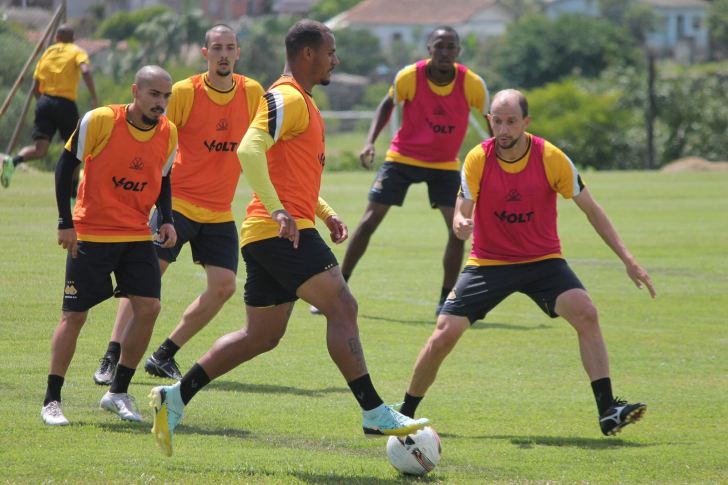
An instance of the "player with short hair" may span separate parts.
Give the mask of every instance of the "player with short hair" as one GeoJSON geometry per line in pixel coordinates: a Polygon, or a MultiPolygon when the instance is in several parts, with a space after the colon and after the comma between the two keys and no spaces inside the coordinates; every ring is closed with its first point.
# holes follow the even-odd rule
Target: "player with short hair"
{"type": "MultiPolygon", "coordinates": [[[[162,274],[177,258],[184,244],[191,243],[193,262],[203,266],[207,276],[207,288],[187,309],[175,330],[145,362],[145,369],[149,374],[178,380],[182,377],[175,359],[176,352],[212,320],[236,289],[236,276],[238,265],[238,235],[231,206],[242,170],[235,151],[256,113],[264,90],[256,81],[232,72],[240,52],[235,31],[227,25],[217,24],[207,31],[202,53],[208,63],[208,71],[176,83],[166,114],[179,130],[179,148],[173,167],[172,193],[173,215],[178,236],[176,246],[163,249],[157,240],[155,246],[162,274]]],[[[127,324],[133,314],[129,300],[121,300],[116,320],[108,348],[93,379],[98,385],[110,385],[119,359],[121,339],[127,324]]],[[[160,211],[151,216],[152,231],[156,232],[160,225],[160,211]]]]}
{"type": "Polygon", "coordinates": [[[122,420],[143,421],[127,389],[137,366],[147,348],[160,307],[161,275],[148,222],[148,214],[155,203],[162,216],[158,237],[167,248],[173,246],[177,240],[172,218],[170,171],[177,149],[177,129],[163,114],[172,93],[172,79],[165,70],[157,66],[145,66],[137,72],[132,90],[134,101],[131,105],[113,105],[95,109],[87,113],[68,142],[56,166],[56,196],[59,213],[58,244],[68,251],[66,263],[66,281],[62,316],[53,336],[49,377],[41,416],[48,425],[67,425],[68,421],[61,410],[61,390],[66,372],[74,355],[77,339],[91,308],[113,296],[130,299],[134,315],[121,341],[120,361],[110,389],[101,399],[101,407],[119,415],[122,420]],[[84,160],[86,168],[73,214],[70,205],[73,172],[84,160]],[[115,274],[116,288],[112,285],[111,272],[115,274]]]}
{"type": "MultiPolygon", "coordinates": [[[[68,23],[58,27],[55,37],[56,43],[46,50],[38,63],[33,77],[32,92],[37,100],[33,132],[34,146],[25,147],[14,157],[4,155],[2,159],[2,171],[0,181],[5,189],[9,186],[15,167],[21,163],[42,158],[47,152],[51,141],[57,130],[65,144],[78,126],[79,112],[75,102],[81,75],[82,75],[92,97],[92,110],[99,106],[88,56],[85,51],[73,43],[75,38],[73,28],[68,23]]],[[[75,198],[78,179],[78,170],[74,175],[74,185],[71,195],[75,198]]]]}
{"type": "MultiPolygon", "coordinates": [[[[363,217],[349,242],[342,265],[343,279],[348,280],[369,245],[370,239],[392,206],[402,206],[409,186],[414,183],[427,182],[430,206],[439,209],[445,219],[449,235],[443,259],[444,274],[438,311],[454,285],[462,266],[465,243],[457,238],[452,229],[452,222],[459,184],[459,162],[457,155],[467,131],[471,107],[486,115],[489,103],[488,89],[482,78],[464,66],[455,62],[460,52],[460,41],[457,32],[450,26],[439,26],[431,33],[427,47],[431,57],[404,68],[398,73],[390,90],[378,107],[360,157],[364,168],[373,169],[374,143],[388,121],[395,106],[404,101],[402,124],[387,153],[385,161],[380,168],[368,196],[369,201],[363,217]]],[[[316,307],[311,307],[311,313],[318,313],[316,307]]]]}
{"type": "Polygon", "coordinates": [[[640,419],[647,410],[644,403],[629,404],[613,397],[607,351],[600,328],[596,309],[587,291],[563,258],[557,231],[557,193],[568,199],[572,198],[604,241],[625,264],[628,275],[640,289],[646,284],[653,299],[656,294],[648,274],[640,267],[628,250],[605,212],[589,192],[570,159],[551,143],[525,132],[531,120],[525,95],[515,90],[505,90],[494,95],[489,118],[495,136],[473,149],[466,158],[462,172],[462,184],[454,219],[454,231],[463,241],[473,235],[472,251],[465,268],[443,307],[435,331],[418,357],[401,412],[413,418],[418,405],[433,382],[442,363],[471,324],[481,319],[514,291],[526,294],[552,319],[562,315],[577,331],[582,361],[591,382],[599,413],[601,430],[606,435],[614,435],[627,425],[640,419]]]}
{"type": "Polygon", "coordinates": [[[319,307],[327,318],[327,342],[329,352],[363,410],[363,426],[365,434],[405,434],[424,427],[430,421],[406,418],[385,404],[375,390],[368,373],[357,326],[357,305],[340,273],[336,259],[315,228],[314,220],[316,216],[324,220],[331,233],[331,240],[338,244],[347,239],[347,227],[318,194],[325,162],[325,134],[323,121],[311,94],[314,85],[329,85],[331,72],[338,64],[333,33],[324,24],[310,20],[296,22],[286,35],[287,62],[282,77],[271,86],[261,101],[261,107],[237,151],[244,173],[255,193],[241,228],[241,250],[247,271],[245,294],[247,323],[243,329],[221,337],[177,384],[153,388],[150,397],[156,412],[153,434],[163,452],[171,457],[173,431],[183,417],[185,407],[197,392],[213,380],[255,357],[276,347],[285,332],[295,301],[300,298],[319,307]]]}

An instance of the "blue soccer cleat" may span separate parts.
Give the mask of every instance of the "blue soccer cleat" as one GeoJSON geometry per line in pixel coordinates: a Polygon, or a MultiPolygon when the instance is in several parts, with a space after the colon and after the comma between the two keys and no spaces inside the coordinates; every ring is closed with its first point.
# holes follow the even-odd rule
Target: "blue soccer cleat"
{"type": "Polygon", "coordinates": [[[151,398],[150,405],[155,411],[155,417],[152,432],[158,445],[164,454],[168,456],[173,456],[172,439],[174,430],[184,416],[183,410],[185,406],[182,402],[180,391],[180,382],[172,386],[161,386],[153,388],[148,398],[151,398]]]}
{"type": "Polygon", "coordinates": [[[422,429],[430,423],[427,418],[412,419],[396,411],[385,404],[383,404],[372,410],[363,412],[363,430],[366,435],[389,435],[404,436],[422,429]]]}

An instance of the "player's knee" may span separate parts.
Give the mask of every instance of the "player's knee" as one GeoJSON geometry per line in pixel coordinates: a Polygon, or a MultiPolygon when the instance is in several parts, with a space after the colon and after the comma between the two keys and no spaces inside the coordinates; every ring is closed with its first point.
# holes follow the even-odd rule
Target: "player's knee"
{"type": "Polygon", "coordinates": [[[154,322],[161,311],[161,301],[154,299],[150,299],[152,300],[137,306],[140,308],[134,308],[134,315],[136,320],[142,320],[146,321],[150,320],[154,322]]]}
{"type": "Polygon", "coordinates": [[[458,342],[459,338],[459,333],[446,329],[438,330],[430,339],[429,343],[430,351],[436,355],[440,356],[449,354],[458,342]]]}
{"type": "Polygon", "coordinates": [[[231,298],[235,294],[236,290],[236,285],[235,278],[231,280],[219,283],[214,286],[210,288],[213,297],[220,302],[225,302],[231,298]]]}
{"type": "Polygon", "coordinates": [[[66,326],[70,326],[79,327],[84,325],[87,319],[88,313],[86,312],[64,312],[61,319],[61,323],[65,324],[66,326]]]}
{"type": "Polygon", "coordinates": [[[581,332],[589,332],[598,329],[599,325],[598,316],[598,312],[593,303],[589,302],[581,306],[578,310],[575,316],[577,330],[581,332]]]}

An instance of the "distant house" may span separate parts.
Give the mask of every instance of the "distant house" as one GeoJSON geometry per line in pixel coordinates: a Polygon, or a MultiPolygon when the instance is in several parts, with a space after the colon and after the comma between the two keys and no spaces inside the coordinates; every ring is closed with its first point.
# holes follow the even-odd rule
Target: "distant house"
{"type": "Polygon", "coordinates": [[[271,9],[273,13],[280,15],[290,15],[305,16],[310,12],[311,6],[319,0],[274,0],[273,4],[271,9]]]}
{"type": "MultiPolygon", "coordinates": [[[[706,20],[708,2],[704,0],[635,0],[653,6],[663,19],[663,24],[659,31],[647,35],[647,44],[656,49],[663,55],[672,55],[683,60],[690,60],[695,56],[700,56],[706,54],[708,47],[708,34],[706,20]]],[[[576,13],[595,17],[599,15],[599,0],[547,0],[543,12],[550,17],[555,18],[564,13],[576,13]]]]}
{"type": "Polygon", "coordinates": [[[365,30],[378,37],[383,46],[388,46],[393,40],[400,39],[405,42],[424,45],[431,31],[439,25],[449,25],[456,29],[461,38],[471,33],[481,38],[503,35],[506,25],[516,18],[513,12],[501,4],[498,0],[365,0],[353,8],[329,20],[326,25],[333,29],[346,28],[365,30]]]}

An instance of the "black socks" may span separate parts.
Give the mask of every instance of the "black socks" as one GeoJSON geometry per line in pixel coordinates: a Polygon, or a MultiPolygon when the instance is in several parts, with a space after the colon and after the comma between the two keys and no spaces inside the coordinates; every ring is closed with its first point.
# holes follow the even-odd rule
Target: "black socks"
{"type": "Polygon", "coordinates": [[[197,362],[183,377],[180,382],[181,386],[180,387],[181,398],[184,405],[187,405],[188,403],[197,392],[211,382],[211,381],[205,370],[197,362]]]}
{"type": "Polygon", "coordinates": [[[136,369],[129,368],[123,365],[119,364],[116,370],[115,376],[112,382],[111,387],[109,392],[114,393],[127,393],[130,382],[133,377],[135,373],[136,369]]]}
{"type": "Polygon", "coordinates": [[[369,374],[366,374],[347,383],[357,400],[364,411],[369,411],[378,407],[384,403],[374,388],[369,374]]]}
{"type": "Polygon", "coordinates": [[[609,408],[613,401],[613,397],[610,377],[605,377],[591,382],[592,387],[597,404],[600,416],[609,408]]]}
{"type": "Polygon", "coordinates": [[[121,351],[121,343],[117,342],[110,341],[105,356],[104,354],[104,359],[108,359],[114,363],[115,365],[119,363],[121,351]]]}
{"type": "Polygon", "coordinates": [[[49,374],[47,381],[47,390],[45,398],[43,404],[44,407],[53,401],[61,401],[61,389],[63,385],[64,381],[64,377],[56,375],[49,374]]]}
{"type": "Polygon", "coordinates": [[[165,341],[153,355],[155,359],[160,360],[167,360],[175,357],[176,353],[181,348],[175,344],[175,343],[168,338],[165,341]]]}
{"type": "Polygon", "coordinates": [[[404,402],[403,407],[398,411],[402,414],[408,417],[413,419],[417,408],[420,403],[424,397],[418,397],[412,396],[405,392],[404,402]]]}

